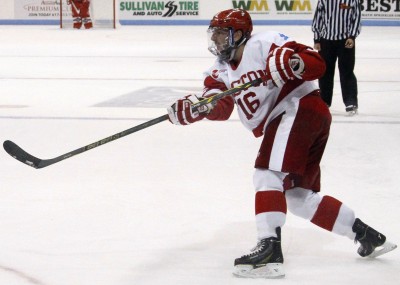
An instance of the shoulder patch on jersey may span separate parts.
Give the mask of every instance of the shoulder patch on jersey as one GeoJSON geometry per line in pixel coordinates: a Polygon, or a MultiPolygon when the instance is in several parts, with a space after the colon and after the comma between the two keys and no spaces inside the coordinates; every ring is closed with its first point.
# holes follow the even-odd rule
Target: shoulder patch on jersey
{"type": "Polygon", "coordinates": [[[281,33],[279,33],[279,36],[283,38],[284,40],[288,40],[289,37],[281,33]]]}
{"type": "Polygon", "coordinates": [[[217,79],[219,77],[220,73],[223,73],[227,71],[226,69],[216,70],[218,69],[214,70],[211,72],[211,77],[215,79],[217,79]]]}

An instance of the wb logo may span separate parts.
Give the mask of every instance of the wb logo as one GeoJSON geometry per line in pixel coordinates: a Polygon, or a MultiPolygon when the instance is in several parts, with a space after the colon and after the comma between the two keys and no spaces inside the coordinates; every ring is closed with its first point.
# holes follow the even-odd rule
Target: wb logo
{"type": "Polygon", "coordinates": [[[175,1],[170,1],[164,6],[169,9],[162,17],[171,17],[176,11],[178,7],[178,6],[173,4],[174,2],[175,1]]]}

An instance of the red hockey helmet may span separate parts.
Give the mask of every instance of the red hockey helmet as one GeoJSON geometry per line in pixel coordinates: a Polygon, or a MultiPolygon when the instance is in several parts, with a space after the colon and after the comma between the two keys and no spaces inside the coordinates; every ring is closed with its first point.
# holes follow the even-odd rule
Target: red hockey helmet
{"type": "Polygon", "coordinates": [[[253,28],[252,19],[247,11],[240,9],[230,9],[219,12],[215,15],[210,22],[208,31],[209,37],[209,51],[224,61],[230,61],[233,57],[236,48],[246,42],[250,38],[253,28]],[[226,37],[224,41],[216,40],[214,35],[218,34],[220,35],[222,31],[226,31],[226,37]],[[236,41],[234,39],[234,35],[236,31],[241,31],[242,35],[240,39],[236,41]]]}
{"type": "Polygon", "coordinates": [[[252,19],[247,11],[240,9],[229,9],[220,12],[216,14],[213,18],[210,23],[210,27],[227,28],[232,28],[236,31],[241,30],[246,38],[249,38],[253,29],[252,19]]]}

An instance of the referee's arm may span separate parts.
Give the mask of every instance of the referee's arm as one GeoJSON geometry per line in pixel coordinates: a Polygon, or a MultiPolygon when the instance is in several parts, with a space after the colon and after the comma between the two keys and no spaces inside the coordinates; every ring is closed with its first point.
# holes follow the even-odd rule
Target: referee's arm
{"type": "Polygon", "coordinates": [[[319,43],[320,41],[321,35],[321,31],[324,24],[324,18],[323,20],[324,15],[323,8],[321,2],[318,2],[318,4],[314,14],[312,25],[312,31],[314,34],[314,43],[319,43]]]}
{"type": "Polygon", "coordinates": [[[361,21],[361,5],[359,0],[355,0],[354,3],[353,10],[352,8],[351,21],[352,25],[349,28],[349,32],[348,37],[354,40],[359,33],[360,29],[361,21]]]}

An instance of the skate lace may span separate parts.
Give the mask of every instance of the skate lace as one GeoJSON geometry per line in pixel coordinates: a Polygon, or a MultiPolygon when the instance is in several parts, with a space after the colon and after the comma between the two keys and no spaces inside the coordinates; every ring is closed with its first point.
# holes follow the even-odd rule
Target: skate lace
{"type": "Polygon", "coordinates": [[[251,249],[249,254],[248,254],[243,257],[248,257],[253,256],[259,253],[264,249],[265,245],[262,241],[259,241],[255,247],[251,249]]]}

